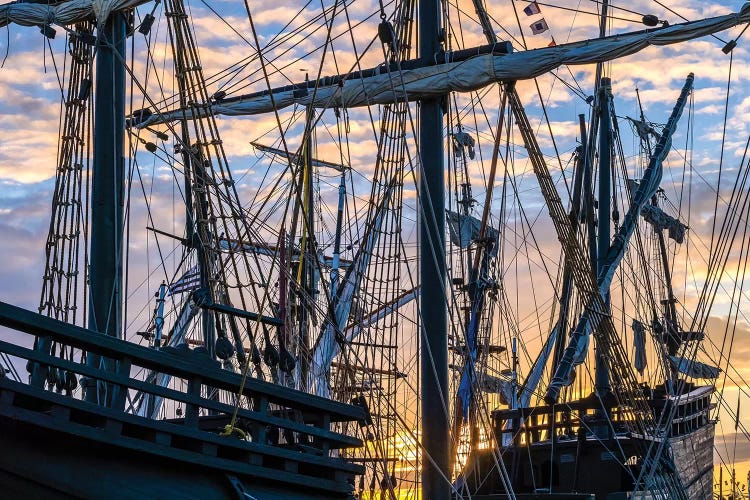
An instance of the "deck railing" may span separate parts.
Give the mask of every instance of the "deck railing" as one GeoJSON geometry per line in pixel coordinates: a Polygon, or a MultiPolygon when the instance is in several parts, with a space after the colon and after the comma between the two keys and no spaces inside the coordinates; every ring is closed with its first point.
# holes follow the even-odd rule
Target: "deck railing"
{"type": "MultiPolygon", "coordinates": [[[[598,413],[606,409],[608,422],[606,426],[611,430],[625,432],[629,431],[629,425],[635,418],[633,412],[627,408],[617,405],[615,401],[601,402],[594,398],[585,398],[578,401],[550,406],[544,406],[494,411],[492,415],[497,441],[503,443],[513,442],[514,445],[526,445],[548,440],[553,435],[556,439],[577,437],[579,432],[592,433],[597,426],[594,422],[598,413]]],[[[666,411],[665,416],[671,417],[671,425],[667,425],[670,436],[677,436],[691,432],[709,422],[709,412],[713,407],[711,400],[712,391],[707,391],[698,397],[667,398],[663,395],[645,400],[656,422],[662,422],[660,415],[666,411]]],[[[694,386],[686,386],[686,390],[691,390],[694,386]]]]}
{"type": "Polygon", "coordinates": [[[0,377],[0,412],[31,412],[48,426],[83,425],[89,428],[88,437],[96,439],[96,429],[107,429],[107,439],[111,441],[113,428],[127,442],[134,439],[153,444],[214,457],[223,468],[231,461],[237,470],[264,476],[275,471],[270,477],[315,486],[339,488],[362,470],[361,466],[331,456],[331,450],[362,446],[361,439],[330,430],[332,423],[357,421],[364,418],[364,409],[312,395],[250,377],[242,383],[242,375],[219,368],[206,357],[189,350],[157,350],[134,344],[69,324],[5,303],[0,302],[0,325],[28,335],[28,341],[16,343],[0,340],[0,352],[24,361],[31,370],[29,384],[18,383],[6,377],[0,377]],[[97,383],[106,384],[108,391],[106,404],[98,405],[45,388],[50,369],[70,373],[86,380],[95,391],[97,383]],[[172,401],[185,408],[184,417],[158,420],[138,416],[125,410],[127,401],[139,392],[172,401]],[[51,355],[49,346],[53,343],[100,356],[105,361],[98,367],[51,355]],[[166,374],[186,382],[187,391],[161,386],[132,375],[149,371],[166,374]],[[206,430],[206,421],[228,423],[236,409],[238,433],[227,437],[206,430]],[[218,391],[235,396],[230,405],[213,396],[218,391]],[[43,416],[65,417],[45,422],[43,416]],[[36,338],[36,348],[22,347],[23,342],[30,346],[36,338]],[[305,475],[317,478],[318,482],[305,479],[305,475]],[[243,404],[236,408],[238,394],[243,404]]]}

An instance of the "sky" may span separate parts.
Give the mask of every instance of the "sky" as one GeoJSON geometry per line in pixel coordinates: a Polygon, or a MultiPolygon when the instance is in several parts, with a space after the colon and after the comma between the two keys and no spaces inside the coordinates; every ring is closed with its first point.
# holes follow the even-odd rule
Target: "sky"
{"type": "MultiPolygon", "coordinates": [[[[0,36],[0,203],[0,299],[35,310],[38,302],[54,180],[60,110],[61,81],[65,81],[65,32],[58,26],[55,40],[46,40],[37,28],[11,25],[0,36]]],[[[750,128],[750,69],[746,38],[741,38],[731,58],[720,51],[725,42],[739,35],[739,29],[678,46],[651,48],[605,67],[606,74],[612,78],[617,112],[625,128],[625,116],[637,117],[636,87],[649,120],[663,124],[689,71],[696,74],[690,131],[684,119],[677,133],[665,176],[665,191],[673,195],[687,157],[693,166],[691,234],[710,241],[716,187],[726,196],[741,160],[750,128]],[[727,95],[727,80],[731,73],[731,90],[727,95]]],[[[358,53],[363,68],[377,65],[384,59],[378,43],[366,50],[376,36],[378,1],[360,0],[338,6],[331,32],[334,42],[324,53],[325,28],[318,18],[334,14],[331,0],[303,5],[297,0],[278,0],[269,9],[250,4],[254,27],[269,64],[271,86],[298,82],[309,76],[343,73],[356,67],[358,53]]],[[[266,88],[255,57],[255,42],[247,15],[240,1],[186,1],[210,90],[226,90],[230,96],[266,88]]],[[[511,0],[490,0],[486,6],[500,39],[511,40],[516,50],[546,46],[554,39],[558,44],[597,36],[597,3],[589,0],[559,0],[547,2],[566,9],[557,9],[540,2],[542,13],[529,17],[520,12],[527,2],[516,2],[518,21],[511,0]],[[528,26],[543,17],[550,30],[534,37],[528,26]]],[[[548,159],[554,154],[552,142],[541,119],[540,95],[548,112],[562,164],[566,163],[578,139],[577,114],[589,112],[584,97],[592,93],[594,67],[561,68],[558,79],[543,76],[537,83],[519,82],[518,89],[548,159]],[[573,93],[561,80],[577,90],[573,93]]],[[[252,140],[274,142],[278,136],[275,117],[220,119],[220,129],[241,195],[251,197],[266,170],[261,156],[249,145],[252,140]]],[[[615,1],[608,33],[642,29],[640,15],[653,14],[670,24],[738,11],[743,1],[615,1]]],[[[135,36],[128,67],[154,100],[172,96],[177,85],[169,70],[171,53],[161,6],[157,7],[149,54],[142,35],[135,36]]],[[[134,190],[142,200],[141,187],[164,230],[179,228],[184,218],[175,208],[180,202],[171,171],[160,158],[145,154],[141,146],[134,190]]],[[[357,108],[348,114],[349,162],[356,173],[352,183],[366,197],[372,172],[376,130],[370,123],[367,110],[357,108]]],[[[142,230],[149,222],[145,210],[134,208],[130,219],[134,234],[129,244],[132,277],[129,295],[151,294],[162,278],[153,276],[154,243],[142,230]]],[[[739,395],[742,407],[750,407],[748,389],[738,376],[750,376],[750,325],[740,316],[732,361],[737,370],[725,393],[727,405],[734,410],[739,395]]],[[[454,49],[485,44],[469,0],[448,1],[447,15],[452,20],[447,39],[454,49]]],[[[686,308],[697,303],[698,288],[705,275],[705,246],[690,258],[677,257],[675,280],[686,284],[680,293],[686,308]]],[[[530,192],[525,205],[528,217],[541,219],[540,254],[555,259],[555,240],[549,223],[544,221],[542,199],[530,192]]],[[[318,156],[337,161],[336,121],[330,112],[321,117],[322,128],[318,130],[318,156]]],[[[734,420],[725,409],[717,435],[717,455],[727,461],[734,452],[734,420]]],[[[727,300],[719,298],[714,308],[713,327],[720,336],[731,308],[727,300]]],[[[521,191],[531,190],[533,181],[521,152],[514,167],[521,191]]],[[[496,91],[481,96],[489,124],[496,120],[499,101],[496,91]]],[[[294,146],[300,139],[299,110],[280,113],[283,124],[295,117],[288,139],[294,146]]],[[[742,436],[737,445],[736,458],[745,472],[750,464],[750,443],[742,436]]],[[[484,199],[482,169],[471,172],[475,198],[484,199]]],[[[147,106],[136,86],[129,90],[130,111],[147,106]]],[[[333,179],[321,189],[321,198],[331,203],[337,190],[333,179]]],[[[415,188],[406,184],[406,210],[413,218],[415,188]]],[[[127,319],[135,327],[151,314],[146,306],[127,319]]],[[[487,154],[492,145],[484,125],[476,132],[487,154]]],[[[135,18],[140,20],[153,6],[140,6],[135,18]]],[[[455,103],[466,108],[469,97],[460,95],[455,103]]],[[[740,422],[750,426],[750,418],[743,409],[740,422]]],[[[718,358],[718,350],[709,348],[704,356],[718,358]]],[[[394,3],[385,1],[385,11],[390,16],[394,3]]],[[[144,131],[145,140],[156,140],[144,131]]]]}

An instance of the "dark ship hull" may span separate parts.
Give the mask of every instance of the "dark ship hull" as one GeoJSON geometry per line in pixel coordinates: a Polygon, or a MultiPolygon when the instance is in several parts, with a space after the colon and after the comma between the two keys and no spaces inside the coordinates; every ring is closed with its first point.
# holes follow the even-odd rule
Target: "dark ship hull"
{"type": "MultiPolygon", "coordinates": [[[[493,412],[497,442],[508,444],[497,449],[477,450],[470,456],[462,479],[476,498],[504,498],[506,490],[502,476],[497,469],[502,466],[515,493],[521,495],[548,495],[552,498],[573,498],[565,495],[585,495],[577,498],[594,498],[598,500],[610,500],[631,498],[635,479],[641,473],[644,451],[651,445],[661,445],[658,439],[634,435],[626,430],[624,423],[625,416],[617,414],[617,408],[608,401],[611,419],[597,417],[598,399],[590,397],[572,403],[548,407],[537,407],[493,412]],[[550,417],[554,413],[554,423],[550,417]]],[[[666,405],[674,406],[674,416],[667,444],[683,490],[690,499],[712,499],[714,424],[709,415],[713,386],[693,387],[689,385],[680,397],[656,397],[649,400],[651,408],[659,411],[666,405]]],[[[668,494],[656,488],[648,492],[640,492],[637,498],[668,498],[668,494]]]]}

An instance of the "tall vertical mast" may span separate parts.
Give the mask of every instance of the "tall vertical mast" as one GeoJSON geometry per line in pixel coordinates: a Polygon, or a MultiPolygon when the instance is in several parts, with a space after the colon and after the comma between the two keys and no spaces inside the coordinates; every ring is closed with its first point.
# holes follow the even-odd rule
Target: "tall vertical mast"
{"type": "MultiPolygon", "coordinates": [[[[584,167],[584,210],[588,234],[588,243],[589,253],[594,274],[597,274],[597,225],[595,219],[594,202],[593,165],[595,148],[600,116],[599,111],[601,107],[600,96],[600,87],[603,70],[603,62],[596,63],[595,77],[594,104],[591,118],[589,140],[587,146],[584,167]]],[[[606,35],[606,27],[608,11],[608,0],[603,0],[600,22],[599,37],[603,39],[606,35]]]]}
{"type": "MultiPolygon", "coordinates": [[[[571,262],[565,260],[563,270],[563,282],[557,326],[552,366],[556,367],[562,357],[567,337],[567,328],[571,297],[573,290],[573,280],[571,262]]],[[[584,114],[579,114],[579,127],[581,140],[575,168],[574,185],[571,207],[569,216],[571,227],[577,228],[580,222],[581,208],[581,195],[584,171],[586,167],[587,147],[587,137],[585,119],[584,114]]]]}
{"type": "Polygon", "coordinates": [[[338,194],[338,202],[336,222],[336,228],[333,252],[333,259],[330,276],[330,298],[332,304],[335,300],[336,293],[338,288],[340,261],[342,228],[344,211],[344,206],[346,194],[346,171],[342,169],[340,178],[340,182],[338,194]]]}
{"type": "Polygon", "coordinates": [[[305,240],[301,257],[303,266],[302,273],[302,287],[311,303],[303,302],[302,307],[303,320],[301,324],[300,337],[300,379],[303,385],[307,384],[310,367],[310,332],[312,328],[312,316],[314,308],[313,304],[315,297],[315,279],[317,251],[315,244],[313,184],[312,129],[314,114],[313,107],[309,106],[306,111],[306,119],[303,143],[303,202],[304,226],[303,233],[305,240]]]}
{"type": "MultiPolygon", "coordinates": [[[[597,63],[595,84],[597,105],[594,111],[595,116],[598,109],[599,126],[599,178],[597,243],[595,271],[598,276],[602,268],[609,249],[611,237],[610,221],[611,181],[610,177],[611,167],[611,118],[610,114],[611,82],[609,78],[602,78],[603,64],[597,63]]],[[[609,375],[605,360],[600,357],[600,350],[597,345],[595,352],[595,388],[597,395],[602,396],[610,390],[609,375]]],[[[608,15],[608,0],[603,0],[601,13],[599,34],[600,38],[605,38],[608,15]]],[[[610,298],[608,292],[604,298],[607,307],[610,307],[610,298]]],[[[594,229],[592,223],[590,231],[594,229]]]]}
{"type": "MultiPolygon", "coordinates": [[[[612,190],[611,167],[612,152],[611,139],[611,126],[612,122],[611,109],[611,82],[609,78],[602,78],[599,87],[599,167],[598,190],[598,242],[596,271],[598,276],[602,273],[607,260],[611,239],[611,204],[612,190]]],[[[595,386],[597,395],[604,396],[610,389],[609,374],[607,368],[606,361],[602,359],[600,350],[597,346],[596,353],[595,386]]],[[[610,296],[608,290],[604,297],[606,306],[610,308],[610,296]]]]}
{"type": "MultiPolygon", "coordinates": [[[[193,166],[193,191],[195,211],[194,217],[200,226],[193,234],[193,243],[199,266],[201,289],[212,297],[215,285],[212,281],[215,264],[215,258],[209,248],[211,241],[216,235],[212,234],[209,223],[209,200],[207,194],[207,190],[210,183],[210,175],[205,162],[205,153],[196,142],[195,146],[191,147],[190,160],[193,166]]],[[[211,359],[215,356],[216,328],[215,317],[212,311],[204,310],[201,315],[201,326],[203,334],[204,345],[211,359]]]]}
{"type": "MultiPolygon", "coordinates": [[[[447,340],[447,300],[445,292],[445,221],[443,141],[442,132],[443,121],[442,98],[421,99],[419,109],[419,145],[421,169],[420,176],[420,262],[421,288],[420,312],[421,322],[421,368],[422,390],[421,400],[423,448],[422,463],[422,497],[437,500],[450,498],[449,443],[448,393],[447,340]]],[[[435,65],[435,58],[441,47],[440,34],[440,4],[438,0],[419,0],[419,56],[423,66],[435,65]]]]}
{"type": "MultiPolygon", "coordinates": [[[[599,37],[603,39],[606,35],[606,29],[608,17],[608,8],[609,0],[602,0],[601,3],[602,8],[600,18],[599,37]]],[[[599,61],[596,65],[595,79],[595,83],[597,90],[600,83],[603,71],[603,63],[599,61]]]]}
{"type": "MultiPolygon", "coordinates": [[[[124,149],[125,107],[125,53],[126,23],[124,14],[113,12],[104,24],[98,27],[98,36],[96,62],[96,79],[94,109],[94,132],[92,186],[90,265],[89,275],[91,304],[89,316],[89,328],[111,336],[121,336],[122,268],[122,251],[124,208],[124,149]]],[[[112,391],[95,390],[91,386],[86,392],[86,400],[108,404],[101,396],[105,394],[111,396],[112,391]]],[[[88,353],[87,362],[90,366],[98,366],[101,360],[99,356],[88,353]]]]}

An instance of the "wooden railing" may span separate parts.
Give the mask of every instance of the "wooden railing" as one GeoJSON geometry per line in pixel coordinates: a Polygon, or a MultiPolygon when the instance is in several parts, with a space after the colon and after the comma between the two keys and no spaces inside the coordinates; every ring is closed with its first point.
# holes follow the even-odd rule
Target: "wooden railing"
{"type": "Polygon", "coordinates": [[[28,335],[27,346],[37,339],[36,348],[29,348],[0,339],[0,352],[24,361],[32,368],[29,384],[22,384],[0,376],[0,413],[12,410],[14,415],[27,414],[29,419],[92,439],[97,439],[96,430],[107,428],[106,441],[112,442],[112,429],[119,431],[123,446],[133,449],[132,439],[140,440],[139,447],[154,445],[153,453],[164,454],[164,445],[178,451],[172,454],[180,460],[194,461],[190,453],[213,457],[217,467],[245,474],[326,489],[345,490],[354,475],[362,472],[362,467],[330,456],[330,450],[362,446],[360,439],[330,430],[332,423],[358,421],[364,418],[363,409],[249,377],[242,383],[241,375],[221,369],[207,358],[191,351],[161,351],[133,344],[0,302],[0,325],[28,335]],[[105,405],[99,405],[44,389],[46,377],[50,368],[73,373],[96,385],[96,381],[106,384],[111,395],[105,405]],[[125,411],[126,400],[137,392],[173,401],[186,408],[184,418],[164,420],[144,418],[125,411]],[[237,425],[243,432],[228,437],[204,430],[204,420],[229,422],[236,406],[203,396],[216,391],[241,396],[242,405],[237,409],[237,425]],[[107,359],[104,369],[50,355],[49,347],[53,342],[107,359]],[[150,370],[187,381],[187,392],[157,385],[133,376],[150,370]],[[47,421],[43,417],[53,415],[65,417],[47,421]]]}
{"type": "MultiPolygon", "coordinates": [[[[606,409],[608,426],[617,431],[625,432],[629,430],[628,424],[636,417],[630,409],[620,406],[611,397],[601,401],[591,396],[577,401],[549,406],[542,406],[494,411],[492,415],[497,441],[506,443],[510,441],[517,445],[526,445],[547,440],[553,435],[557,438],[566,437],[571,438],[576,436],[580,429],[591,432],[592,419],[595,419],[597,413],[606,409]]],[[[676,436],[691,432],[709,421],[709,412],[713,408],[711,401],[712,389],[692,398],[687,393],[695,387],[690,385],[684,388],[686,394],[679,398],[674,397],[666,398],[664,392],[645,400],[654,420],[658,422],[663,418],[668,416],[672,418],[668,431],[670,436],[676,436]]]]}

